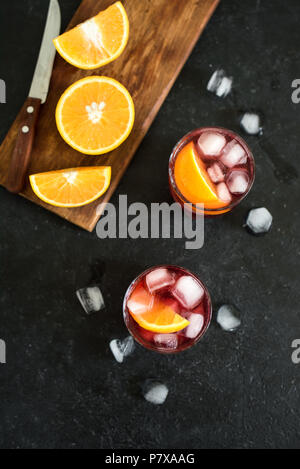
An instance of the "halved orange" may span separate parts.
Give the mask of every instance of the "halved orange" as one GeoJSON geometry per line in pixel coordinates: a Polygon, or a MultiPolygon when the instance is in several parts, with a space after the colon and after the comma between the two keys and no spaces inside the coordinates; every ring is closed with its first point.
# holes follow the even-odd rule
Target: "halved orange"
{"type": "Polygon", "coordinates": [[[79,207],[90,203],[97,199],[106,192],[110,184],[111,176],[111,167],[80,167],[42,173],[32,175],[29,177],[32,189],[37,196],[46,203],[59,207],[79,207]]]}
{"type": "Polygon", "coordinates": [[[58,103],[56,111],[56,121],[58,129],[63,139],[72,147],[79,152],[90,155],[98,155],[106,153],[118,147],[129,135],[133,127],[135,115],[134,104],[131,95],[124,86],[117,81],[111,78],[102,76],[91,76],[78,81],[69,87],[63,94],[58,103]]]}
{"type": "Polygon", "coordinates": [[[130,313],[137,323],[143,328],[150,331],[160,333],[170,333],[182,330],[189,325],[189,321],[184,318],[175,312],[171,307],[164,303],[160,300],[156,298],[152,306],[148,311],[139,313],[133,313],[131,310],[130,313]]]}
{"type": "Polygon", "coordinates": [[[175,182],[182,195],[190,202],[194,204],[202,203],[209,208],[220,208],[228,204],[220,200],[217,194],[216,187],[209,177],[204,163],[198,154],[193,142],[190,142],[182,149],[176,158],[174,172],[175,182]]]}
{"type": "Polygon", "coordinates": [[[96,16],[79,25],[71,30],[54,39],[54,44],[59,54],[69,63],[81,69],[96,69],[116,59],[124,50],[128,41],[129,33],[129,23],[127,15],[122,3],[118,1],[105,10],[101,12],[96,16]]]}

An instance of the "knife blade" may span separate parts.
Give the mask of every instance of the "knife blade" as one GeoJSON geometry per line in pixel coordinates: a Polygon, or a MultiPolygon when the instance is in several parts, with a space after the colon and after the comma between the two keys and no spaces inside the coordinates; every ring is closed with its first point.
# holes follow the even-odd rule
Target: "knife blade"
{"type": "Polygon", "coordinates": [[[46,101],[50,83],[56,50],[53,43],[53,39],[59,35],[61,24],[61,15],[58,0],[50,0],[47,18],[41,46],[29,94],[19,114],[20,124],[17,136],[14,150],[12,154],[10,165],[8,173],[6,186],[9,191],[15,193],[21,192],[24,186],[27,170],[30,162],[30,158],[34,141],[35,129],[38,119],[40,107],[46,101]]]}

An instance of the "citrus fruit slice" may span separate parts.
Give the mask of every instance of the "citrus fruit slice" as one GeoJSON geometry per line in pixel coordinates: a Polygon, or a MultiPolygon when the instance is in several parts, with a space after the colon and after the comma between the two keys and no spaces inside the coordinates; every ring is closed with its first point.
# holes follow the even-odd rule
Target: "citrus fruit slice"
{"type": "Polygon", "coordinates": [[[69,63],[81,69],[96,69],[116,59],[124,50],[128,41],[129,33],[129,24],[126,12],[121,2],[116,2],[105,10],[100,12],[98,15],[92,18],[54,39],[54,44],[59,54],[69,63]]]}
{"type": "Polygon", "coordinates": [[[170,333],[182,330],[189,325],[189,321],[184,318],[175,312],[169,305],[165,304],[159,299],[154,299],[154,302],[151,308],[147,311],[139,313],[135,313],[130,310],[130,301],[128,302],[128,306],[130,313],[137,323],[143,328],[149,331],[161,333],[170,333]]]}
{"type": "Polygon", "coordinates": [[[48,172],[31,175],[29,179],[34,192],[40,199],[49,204],[59,207],[78,207],[89,204],[104,194],[110,185],[111,175],[111,167],[80,167],[48,172]]]}
{"type": "Polygon", "coordinates": [[[136,287],[134,291],[131,295],[129,300],[128,301],[127,305],[132,314],[139,314],[144,313],[151,309],[153,306],[154,297],[141,285],[140,285],[136,287]]]}
{"type": "Polygon", "coordinates": [[[133,126],[135,113],[133,100],[126,88],[113,78],[92,76],[80,80],[69,87],[63,94],[58,103],[56,111],[56,121],[58,129],[63,139],[72,147],[76,150],[82,153],[92,155],[98,155],[106,153],[118,147],[129,135],[133,126]]]}
{"type": "Polygon", "coordinates": [[[182,195],[190,202],[196,204],[201,203],[210,208],[217,208],[225,206],[227,203],[218,198],[216,187],[211,180],[207,172],[205,164],[198,155],[194,143],[190,142],[181,150],[176,158],[174,172],[175,182],[182,195]]]}

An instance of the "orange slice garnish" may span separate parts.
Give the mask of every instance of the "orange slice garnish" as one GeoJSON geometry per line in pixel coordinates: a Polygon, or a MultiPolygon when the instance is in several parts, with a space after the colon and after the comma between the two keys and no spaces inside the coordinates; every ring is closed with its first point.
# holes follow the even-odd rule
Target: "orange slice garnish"
{"type": "Polygon", "coordinates": [[[211,180],[207,172],[205,164],[197,153],[194,143],[190,141],[179,153],[175,162],[174,174],[177,187],[183,196],[192,204],[202,203],[209,208],[217,208],[222,207],[227,204],[220,200],[217,194],[216,187],[211,180]]]}
{"type": "Polygon", "coordinates": [[[48,172],[31,175],[29,179],[34,193],[43,201],[51,205],[59,207],[79,207],[90,203],[97,199],[106,192],[110,184],[111,176],[111,167],[81,167],[48,172]]]}
{"type": "Polygon", "coordinates": [[[129,135],[133,126],[135,114],[133,101],[127,89],[117,81],[111,78],[103,77],[91,76],[78,81],[69,87],[61,97],[57,106],[56,113],[56,120],[58,129],[63,139],[72,147],[76,150],[82,153],[92,155],[98,155],[106,153],[118,147],[129,135]]]}
{"type": "Polygon", "coordinates": [[[131,314],[140,314],[148,312],[153,306],[154,301],[154,297],[141,285],[138,285],[134,290],[129,299],[127,304],[128,308],[131,312],[131,314]]]}
{"type": "MultiPolygon", "coordinates": [[[[160,299],[155,298],[152,306],[146,311],[142,312],[139,314],[134,312],[130,310],[130,302],[128,302],[128,306],[130,313],[135,320],[142,328],[152,332],[163,333],[170,333],[179,331],[183,329],[189,325],[189,321],[184,318],[175,312],[171,307],[163,303],[160,299]]],[[[130,299],[130,300],[134,299],[134,292],[130,299]]]]}
{"type": "Polygon", "coordinates": [[[96,69],[116,59],[124,50],[128,41],[129,33],[129,24],[126,12],[121,2],[117,2],[105,10],[100,12],[99,14],[58,37],[54,40],[54,44],[59,54],[69,63],[81,69],[96,69]]]}

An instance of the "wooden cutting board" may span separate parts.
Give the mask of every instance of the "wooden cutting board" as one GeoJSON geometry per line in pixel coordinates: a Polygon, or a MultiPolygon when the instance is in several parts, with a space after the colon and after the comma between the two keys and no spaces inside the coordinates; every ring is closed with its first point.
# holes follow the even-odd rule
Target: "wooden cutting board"
{"type": "MultiPolygon", "coordinates": [[[[117,60],[95,72],[79,70],[68,64],[60,57],[56,57],[47,101],[42,107],[38,123],[31,163],[28,174],[73,167],[95,165],[110,165],[112,169],[112,183],[107,193],[99,200],[84,207],[69,209],[53,207],[44,203],[36,197],[28,183],[21,195],[89,231],[93,230],[100,216],[98,208],[100,202],[108,202],[134,154],[154,119],[204,28],[220,0],[123,0],[130,22],[130,36],[128,44],[124,52],[117,60]],[[127,87],[134,99],[136,110],[136,121],[131,135],[119,148],[106,155],[97,157],[85,156],[75,151],[64,142],[58,133],[55,122],[55,109],[60,96],[68,86],[80,79],[90,75],[105,75],[115,78],[127,87]]],[[[16,119],[0,148],[0,184],[5,186],[8,167],[19,123],[16,119]]],[[[83,0],[69,26],[71,28],[93,16],[113,3],[113,0],[83,0]]]]}

